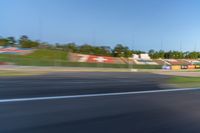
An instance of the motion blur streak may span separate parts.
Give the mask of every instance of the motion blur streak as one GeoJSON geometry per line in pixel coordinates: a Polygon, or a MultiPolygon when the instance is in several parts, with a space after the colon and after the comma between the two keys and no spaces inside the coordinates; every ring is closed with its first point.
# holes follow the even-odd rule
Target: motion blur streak
{"type": "Polygon", "coordinates": [[[17,102],[34,101],[49,100],[64,99],[81,98],[95,97],[110,96],[126,95],[143,94],[155,93],[170,92],[185,91],[200,90],[200,88],[183,88],[179,89],[170,89],[160,90],[144,91],[129,92],[113,93],[95,94],[83,95],[79,95],[63,96],[59,96],[43,97],[27,98],[10,99],[2,99],[1,98],[0,103],[13,102],[17,102]]]}
{"type": "Polygon", "coordinates": [[[61,132],[78,133],[82,132],[87,133],[100,133],[104,132],[109,133],[174,133],[198,133],[200,129],[200,105],[200,94],[198,89],[183,91],[174,90],[169,93],[151,93],[145,94],[146,92],[163,91],[168,91],[170,87],[161,88],[159,87],[169,76],[164,76],[145,73],[115,73],[81,72],[69,72],[67,73],[55,73],[44,76],[17,77],[1,78],[0,83],[0,99],[15,99],[41,97],[64,96],[99,95],[110,94],[120,94],[114,96],[98,96],[79,98],[74,98],[46,100],[15,102],[1,102],[0,107],[0,133],[50,133],[61,132]],[[122,93],[130,93],[144,92],[144,94],[132,95],[119,95],[122,93]],[[78,81],[78,85],[74,83],[78,81]],[[94,82],[92,84],[88,82],[94,82]]]}

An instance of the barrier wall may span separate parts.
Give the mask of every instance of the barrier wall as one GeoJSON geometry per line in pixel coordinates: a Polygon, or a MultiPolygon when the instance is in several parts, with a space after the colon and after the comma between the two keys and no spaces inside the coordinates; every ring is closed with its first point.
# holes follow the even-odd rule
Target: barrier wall
{"type": "Polygon", "coordinates": [[[195,69],[195,65],[188,65],[188,69],[195,69]]]}
{"type": "Polygon", "coordinates": [[[200,65],[174,65],[170,66],[163,66],[162,69],[167,70],[177,70],[190,69],[190,70],[195,69],[200,69],[200,65]]]}
{"type": "Polygon", "coordinates": [[[188,66],[187,65],[183,65],[182,64],[181,69],[188,69],[188,66]]]}
{"type": "Polygon", "coordinates": [[[171,70],[180,70],[181,68],[181,66],[179,65],[173,65],[175,66],[171,66],[171,70]]]}
{"type": "Polygon", "coordinates": [[[200,69],[200,65],[195,65],[195,69],[200,69]]]}

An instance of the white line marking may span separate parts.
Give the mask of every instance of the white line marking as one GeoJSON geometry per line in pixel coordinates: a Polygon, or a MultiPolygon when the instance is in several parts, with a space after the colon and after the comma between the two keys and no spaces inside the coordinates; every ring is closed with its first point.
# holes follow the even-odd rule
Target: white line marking
{"type": "Polygon", "coordinates": [[[7,99],[0,99],[0,103],[18,102],[33,101],[50,100],[66,99],[83,98],[95,97],[112,96],[126,95],[143,94],[157,93],[168,92],[172,92],[185,91],[200,90],[200,88],[183,88],[179,89],[172,89],[158,90],[144,91],[128,92],[112,93],[95,94],[76,95],[66,96],[58,96],[42,97],[26,98],[7,99]]]}

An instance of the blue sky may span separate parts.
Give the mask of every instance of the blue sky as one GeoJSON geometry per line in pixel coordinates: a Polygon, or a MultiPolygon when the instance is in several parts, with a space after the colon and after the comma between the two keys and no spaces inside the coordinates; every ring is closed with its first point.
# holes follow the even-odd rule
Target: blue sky
{"type": "Polygon", "coordinates": [[[13,36],[18,37],[22,35],[28,35],[31,39],[40,40],[52,43],[60,43],[75,42],[79,44],[88,43],[98,45],[108,45],[112,47],[117,43],[121,43],[133,49],[148,50],[150,49],[179,50],[181,45],[183,50],[200,50],[200,0],[0,0],[0,36],[6,37],[9,36],[13,36]]]}

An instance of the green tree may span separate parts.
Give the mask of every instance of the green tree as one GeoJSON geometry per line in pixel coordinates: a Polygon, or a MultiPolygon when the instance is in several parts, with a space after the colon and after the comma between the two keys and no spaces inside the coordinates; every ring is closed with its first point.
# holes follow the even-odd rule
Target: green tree
{"type": "Polygon", "coordinates": [[[70,52],[77,52],[78,50],[78,48],[76,44],[74,43],[69,43],[63,46],[63,50],[70,52]]]}
{"type": "Polygon", "coordinates": [[[8,46],[9,44],[8,40],[4,38],[0,38],[0,46],[8,46]]]}
{"type": "Polygon", "coordinates": [[[190,52],[187,56],[186,58],[195,59],[199,58],[200,57],[200,53],[198,52],[197,52],[193,51],[195,52],[190,52]]]}
{"type": "Polygon", "coordinates": [[[131,57],[133,53],[127,46],[123,46],[122,44],[117,44],[114,48],[112,52],[114,57],[131,57]]]}
{"type": "Polygon", "coordinates": [[[154,57],[156,51],[152,49],[151,50],[150,49],[148,53],[151,58],[155,58],[154,57]]]}
{"type": "Polygon", "coordinates": [[[8,44],[11,46],[16,46],[16,42],[17,42],[15,38],[13,37],[8,37],[7,40],[8,40],[8,44]]]}
{"type": "Polygon", "coordinates": [[[20,36],[19,43],[22,48],[35,48],[39,46],[41,44],[37,41],[33,41],[31,40],[26,36],[25,35],[21,37],[20,36]]]}
{"type": "Polygon", "coordinates": [[[102,46],[100,47],[101,51],[101,55],[111,56],[111,51],[112,51],[110,47],[108,46],[102,46]]]}
{"type": "Polygon", "coordinates": [[[93,46],[88,44],[85,44],[79,47],[79,52],[83,54],[95,54],[93,46]]]}

